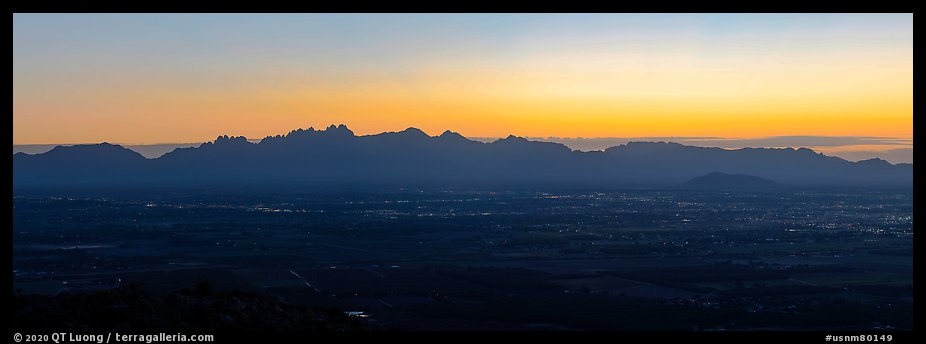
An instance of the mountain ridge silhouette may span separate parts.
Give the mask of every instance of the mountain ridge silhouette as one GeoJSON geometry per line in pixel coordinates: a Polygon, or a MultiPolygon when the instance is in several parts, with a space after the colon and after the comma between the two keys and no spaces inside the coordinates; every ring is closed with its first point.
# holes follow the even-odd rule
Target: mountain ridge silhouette
{"type": "Polygon", "coordinates": [[[313,128],[293,130],[284,135],[268,136],[255,143],[242,136],[222,135],[197,147],[178,148],[159,157],[149,159],[124,147],[104,143],[92,145],[59,146],[45,153],[32,155],[19,153],[13,155],[14,188],[69,186],[214,185],[298,185],[303,186],[333,184],[446,185],[574,185],[604,187],[680,185],[694,178],[713,172],[751,175],[789,185],[822,186],[912,186],[912,164],[892,164],[879,159],[852,162],[818,153],[806,148],[752,148],[730,149],[689,146],[671,142],[631,142],[601,151],[581,152],[559,143],[535,141],[513,135],[490,142],[475,141],[449,130],[433,137],[412,126],[402,131],[358,136],[343,124],[318,130],[313,128]]]}

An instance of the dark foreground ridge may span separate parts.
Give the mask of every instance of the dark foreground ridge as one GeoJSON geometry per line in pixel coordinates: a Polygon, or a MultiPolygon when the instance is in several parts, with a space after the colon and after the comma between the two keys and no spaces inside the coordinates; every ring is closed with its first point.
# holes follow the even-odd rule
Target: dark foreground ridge
{"type": "Polygon", "coordinates": [[[183,289],[168,293],[150,293],[138,285],[132,284],[113,289],[89,292],[63,293],[56,295],[13,295],[13,328],[38,331],[103,332],[116,331],[135,333],[157,333],[167,329],[187,333],[208,333],[238,331],[284,331],[288,332],[364,330],[371,329],[367,324],[350,317],[338,309],[330,309],[287,303],[270,296],[236,290],[228,291],[213,291],[206,281],[191,289],[183,289]]]}
{"type": "Polygon", "coordinates": [[[258,143],[249,142],[245,137],[221,136],[196,148],[180,148],[152,160],[123,147],[106,143],[91,145],[59,146],[46,153],[34,155],[19,153],[13,155],[14,189],[69,187],[217,187],[278,186],[296,188],[324,185],[435,186],[535,186],[600,187],[679,186],[693,178],[713,172],[748,175],[772,180],[788,186],[860,186],[875,187],[912,185],[912,164],[892,164],[879,159],[851,162],[817,153],[809,149],[746,148],[733,150],[688,146],[666,142],[634,142],[594,152],[573,151],[563,144],[533,141],[514,136],[487,143],[470,140],[450,130],[432,137],[415,128],[373,135],[357,136],[344,125],[331,126],[323,130],[299,129],[284,135],[266,137],[258,143]]]}

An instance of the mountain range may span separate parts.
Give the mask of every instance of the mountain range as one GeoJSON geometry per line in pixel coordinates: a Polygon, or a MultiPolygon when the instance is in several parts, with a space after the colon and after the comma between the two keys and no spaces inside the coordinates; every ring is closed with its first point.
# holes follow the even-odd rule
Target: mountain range
{"type": "Polygon", "coordinates": [[[544,185],[590,187],[653,187],[682,184],[696,177],[715,172],[749,175],[792,186],[912,186],[913,177],[912,164],[891,164],[879,158],[854,162],[817,153],[807,148],[755,148],[729,149],[689,146],[668,142],[631,142],[601,151],[575,151],[559,143],[532,141],[514,135],[488,143],[471,140],[449,130],[438,136],[430,136],[416,128],[359,137],[344,125],[331,126],[323,130],[297,129],[285,135],[269,136],[255,143],[242,136],[220,136],[197,147],[176,149],[157,158],[149,159],[127,148],[106,143],[57,147],[43,154],[13,154],[13,189],[72,187],[210,187],[277,186],[296,189],[338,185],[441,186],[521,186],[544,185]]]}

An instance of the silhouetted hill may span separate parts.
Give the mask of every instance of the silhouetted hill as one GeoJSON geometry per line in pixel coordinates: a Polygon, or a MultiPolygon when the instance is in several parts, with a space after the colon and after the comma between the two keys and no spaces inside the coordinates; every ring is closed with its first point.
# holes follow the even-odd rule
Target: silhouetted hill
{"type": "Polygon", "coordinates": [[[892,164],[875,159],[855,163],[817,153],[805,148],[795,149],[746,148],[733,150],[689,146],[665,142],[632,142],[602,151],[585,152],[573,151],[559,143],[533,141],[513,136],[487,143],[470,140],[450,130],[432,138],[417,128],[358,137],[344,125],[331,126],[323,130],[297,129],[285,135],[269,136],[254,144],[244,137],[222,136],[194,148],[179,148],[158,158],[148,159],[123,147],[107,144],[58,147],[44,154],[31,155],[18,153],[13,156],[14,188],[95,187],[105,186],[212,187],[253,187],[278,186],[294,190],[310,190],[319,186],[504,186],[508,187],[527,186],[631,187],[679,185],[695,177],[718,171],[770,179],[786,185],[831,186],[912,186],[912,164],[892,164]]]}
{"type": "Polygon", "coordinates": [[[77,185],[112,184],[116,185],[134,181],[151,161],[145,158],[141,154],[117,145],[105,143],[90,145],[58,146],[43,154],[32,155],[21,153],[14,154],[14,185],[28,185],[32,184],[47,185],[77,185]]]}
{"type": "Polygon", "coordinates": [[[748,191],[768,191],[781,190],[782,186],[776,182],[768,179],[748,175],[738,174],[729,174],[718,172],[713,172],[703,176],[696,177],[682,185],[682,188],[687,189],[710,190],[725,190],[748,191]]]}

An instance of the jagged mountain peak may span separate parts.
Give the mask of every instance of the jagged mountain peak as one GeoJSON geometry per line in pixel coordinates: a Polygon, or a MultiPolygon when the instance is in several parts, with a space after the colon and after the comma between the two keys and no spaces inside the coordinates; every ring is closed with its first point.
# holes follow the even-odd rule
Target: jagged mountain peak
{"type": "Polygon", "coordinates": [[[212,142],[212,144],[217,145],[228,145],[241,144],[245,144],[249,143],[247,138],[244,136],[233,136],[223,135],[217,137],[215,141],[212,142]]]}
{"type": "Polygon", "coordinates": [[[508,135],[507,137],[499,139],[493,142],[494,143],[504,144],[517,143],[524,143],[533,142],[526,139],[526,138],[513,135],[508,135]]]}
{"type": "Polygon", "coordinates": [[[327,127],[323,132],[332,133],[348,134],[352,136],[354,136],[354,135],[353,131],[349,129],[346,125],[342,124],[340,124],[336,126],[333,124],[327,127]]]}
{"type": "Polygon", "coordinates": [[[19,185],[48,185],[64,181],[106,183],[177,183],[196,185],[222,182],[226,185],[273,183],[284,185],[299,185],[333,183],[429,183],[441,185],[472,184],[538,183],[585,184],[594,186],[679,184],[712,171],[760,176],[791,185],[908,185],[912,183],[912,165],[892,165],[878,158],[855,163],[815,153],[808,149],[729,149],[688,146],[670,142],[633,142],[609,148],[606,153],[577,152],[560,143],[536,141],[511,135],[488,144],[470,140],[448,129],[438,137],[432,137],[413,127],[397,132],[357,136],[343,124],[329,126],[325,130],[297,129],[286,135],[269,136],[259,144],[250,143],[246,137],[223,135],[199,147],[178,149],[149,161],[139,154],[120,146],[106,143],[56,148],[46,154],[30,155],[14,154],[14,184],[19,185]]]}

